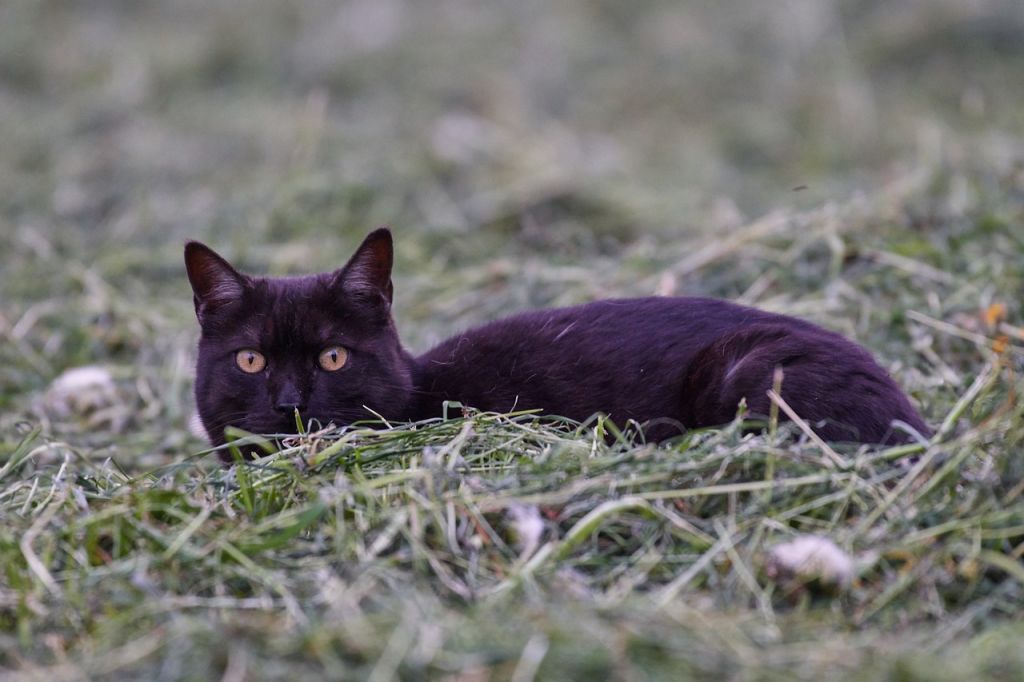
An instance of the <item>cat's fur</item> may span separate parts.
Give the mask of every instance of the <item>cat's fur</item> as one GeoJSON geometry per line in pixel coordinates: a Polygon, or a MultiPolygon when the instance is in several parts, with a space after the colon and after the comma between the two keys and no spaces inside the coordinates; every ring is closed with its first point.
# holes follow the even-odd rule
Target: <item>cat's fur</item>
{"type": "Polygon", "coordinates": [[[649,298],[605,300],[574,307],[526,312],[457,334],[417,358],[404,351],[391,318],[392,239],[387,229],[372,232],[344,268],[332,273],[286,278],[253,277],[241,274],[209,248],[195,241],[186,244],[185,259],[201,330],[195,395],[203,424],[213,443],[223,444],[226,425],[258,433],[294,432],[296,408],[304,419],[340,425],[380,415],[395,422],[440,416],[445,399],[488,411],[540,408],[544,413],[583,420],[601,411],[621,425],[629,419],[644,424],[649,439],[662,440],[690,428],[724,424],[732,419],[742,398],[753,415],[768,415],[775,368],[783,368],[782,398],[825,439],[883,443],[906,441],[906,435],[891,425],[897,419],[923,435],[930,431],[897,385],[863,348],[845,338],[802,320],[707,298],[649,298]],[[318,353],[335,344],[348,349],[348,363],[340,370],[330,373],[317,366],[318,353]],[[233,358],[240,349],[258,349],[266,358],[266,369],[249,375],[237,367],[233,358]]]}

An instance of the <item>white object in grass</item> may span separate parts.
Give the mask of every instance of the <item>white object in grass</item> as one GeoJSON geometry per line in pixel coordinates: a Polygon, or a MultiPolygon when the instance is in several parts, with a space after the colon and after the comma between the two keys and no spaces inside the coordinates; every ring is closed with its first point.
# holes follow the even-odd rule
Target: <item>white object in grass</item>
{"type": "Polygon", "coordinates": [[[770,578],[786,580],[794,579],[800,582],[818,581],[822,586],[835,587],[844,587],[850,584],[854,576],[855,566],[853,558],[827,537],[812,535],[803,535],[774,546],[769,552],[764,571],[770,578]]]}
{"type": "Polygon", "coordinates": [[[118,400],[116,385],[111,374],[107,369],[97,366],[83,366],[66,370],[53,381],[45,396],[45,402],[50,411],[61,417],[78,416],[87,416],[116,404],[118,400]]]}
{"type": "Polygon", "coordinates": [[[532,556],[539,545],[544,529],[544,524],[537,507],[533,505],[525,505],[513,504],[508,507],[508,514],[511,519],[516,542],[521,551],[520,559],[525,560],[532,556]]]}

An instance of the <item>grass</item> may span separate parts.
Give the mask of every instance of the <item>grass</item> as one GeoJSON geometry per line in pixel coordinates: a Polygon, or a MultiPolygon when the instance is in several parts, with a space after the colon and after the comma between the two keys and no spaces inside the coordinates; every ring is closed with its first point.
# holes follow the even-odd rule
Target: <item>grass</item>
{"type": "Polygon", "coordinates": [[[1022,392],[1024,256],[1023,102],[1020,12],[1014,3],[789,3],[768,11],[752,0],[725,7],[652,2],[628,13],[609,3],[564,3],[557,9],[448,3],[431,12],[400,2],[362,3],[102,3],[14,2],[0,4],[0,548],[0,676],[16,679],[375,679],[436,677],[456,679],[1017,680],[1024,674],[1024,482],[1022,392]],[[823,447],[791,424],[746,436],[739,421],[656,448],[598,418],[581,425],[452,409],[447,419],[383,429],[331,429],[286,440],[266,459],[225,470],[188,430],[196,327],[180,257],[185,237],[201,238],[253,272],[306,272],[337,267],[369,229],[387,222],[397,233],[396,316],[407,345],[422,350],[456,329],[523,308],[656,292],[721,296],[812,319],[864,342],[908,391],[939,435],[909,448],[823,447]],[[772,547],[803,534],[827,536],[855,560],[852,584],[832,591],[770,576],[772,547]],[[91,365],[109,370],[113,388],[69,407],[53,394],[52,383],[66,369],[91,365]]]}

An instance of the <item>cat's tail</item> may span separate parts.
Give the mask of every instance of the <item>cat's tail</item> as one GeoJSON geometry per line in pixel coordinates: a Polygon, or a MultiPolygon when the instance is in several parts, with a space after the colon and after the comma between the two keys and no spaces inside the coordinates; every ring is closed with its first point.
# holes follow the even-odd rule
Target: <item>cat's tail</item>
{"type": "Polygon", "coordinates": [[[811,326],[798,328],[771,322],[753,325],[728,333],[698,352],[688,368],[682,399],[684,422],[695,427],[719,425],[734,419],[740,401],[745,399],[750,414],[763,417],[769,415],[771,402],[767,392],[775,386],[776,368],[782,369],[781,395],[783,400],[825,440],[889,444],[908,442],[912,437],[892,424],[898,420],[926,438],[932,432],[899,387],[863,348],[835,333],[811,326]]]}

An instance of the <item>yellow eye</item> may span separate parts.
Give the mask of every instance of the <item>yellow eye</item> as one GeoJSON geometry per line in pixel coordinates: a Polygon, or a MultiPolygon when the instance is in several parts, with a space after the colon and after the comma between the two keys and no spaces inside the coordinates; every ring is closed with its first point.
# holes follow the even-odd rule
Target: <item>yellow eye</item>
{"type": "Polygon", "coordinates": [[[348,352],[342,347],[338,346],[333,346],[324,350],[319,357],[319,364],[324,370],[332,372],[340,369],[346,364],[348,352]]]}
{"type": "Polygon", "coordinates": [[[237,352],[235,358],[238,367],[247,373],[257,373],[263,370],[266,365],[266,359],[260,352],[250,349],[244,349],[237,352]]]}

